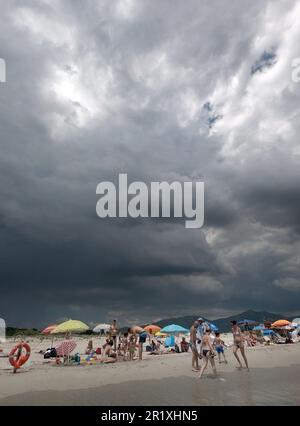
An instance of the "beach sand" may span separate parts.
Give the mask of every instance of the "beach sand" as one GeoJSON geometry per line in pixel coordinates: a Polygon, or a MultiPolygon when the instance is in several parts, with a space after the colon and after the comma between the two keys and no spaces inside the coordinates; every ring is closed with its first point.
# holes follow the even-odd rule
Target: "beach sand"
{"type": "MultiPolygon", "coordinates": [[[[251,372],[237,370],[231,349],[226,350],[228,365],[217,363],[218,377],[213,379],[210,368],[205,372],[202,380],[198,380],[197,373],[191,372],[191,353],[154,356],[146,354],[144,361],[121,362],[111,365],[57,366],[44,361],[42,356],[36,352],[48,348],[49,342],[31,339],[32,358],[14,375],[7,358],[0,358],[0,405],[161,405],[300,405],[300,344],[246,348],[251,372]]],[[[79,352],[83,352],[88,339],[77,338],[79,352]]],[[[5,345],[1,345],[5,352],[15,344],[9,340],[5,345]]]]}

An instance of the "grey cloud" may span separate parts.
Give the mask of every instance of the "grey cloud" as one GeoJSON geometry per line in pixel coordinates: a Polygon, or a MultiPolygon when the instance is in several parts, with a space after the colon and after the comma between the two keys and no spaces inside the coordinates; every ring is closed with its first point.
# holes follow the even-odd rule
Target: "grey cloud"
{"type": "Polygon", "coordinates": [[[1,155],[0,160],[0,316],[15,325],[40,325],[66,317],[78,317],[84,321],[98,322],[117,317],[124,322],[142,322],[169,315],[192,313],[219,315],[251,307],[289,312],[297,309],[299,266],[298,252],[299,214],[299,151],[297,139],[299,132],[299,90],[291,83],[289,67],[283,63],[282,51],[296,52],[296,35],[280,40],[274,28],[279,16],[287,14],[283,30],[289,36],[288,6],[295,7],[291,1],[284,6],[275,2],[234,1],[230,7],[222,1],[198,2],[165,1],[158,4],[151,1],[85,1],[83,10],[81,1],[17,1],[5,2],[0,0],[2,15],[0,55],[7,61],[7,83],[0,86],[1,155]],[[205,227],[196,231],[185,229],[183,220],[100,220],[96,215],[96,185],[103,180],[115,181],[120,172],[128,173],[129,179],[145,181],[201,179],[205,182],[205,227]],[[249,76],[249,69],[270,46],[276,46],[276,64],[270,55],[261,57],[256,64],[257,70],[273,64],[267,72],[249,76]],[[280,65],[278,78],[271,73],[280,65]]]}

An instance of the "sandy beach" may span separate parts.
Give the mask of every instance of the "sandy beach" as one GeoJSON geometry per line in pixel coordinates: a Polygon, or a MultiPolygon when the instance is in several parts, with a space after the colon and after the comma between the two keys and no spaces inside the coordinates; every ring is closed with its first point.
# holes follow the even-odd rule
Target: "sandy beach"
{"type": "MultiPolygon", "coordinates": [[[[0,405],[146,405],[300,405],[300,344],[265,346],[246,349],[251,372],[237,370],[230,347],[226,352],[229,364],[217,364],[218,377],[213,379],[210,369],[206,371],[202,380],[198,380],[197,373],[191,371],[191,353],[152,356],[145,353],[144,361],[119,362],[113,365],[103,365],[57,366],[42,357],[37,351],[49,347],[49,341],[29,338],[32,351],[31,359],[14,375],[6,357],[0,357],[0,405]]],[[[77,338],[77,347],[79,352],[83,352],[88,339],[77,338]]],[[[4,353],[14,345],[13,341],[8,340],[3,346],[4,353]]]]}

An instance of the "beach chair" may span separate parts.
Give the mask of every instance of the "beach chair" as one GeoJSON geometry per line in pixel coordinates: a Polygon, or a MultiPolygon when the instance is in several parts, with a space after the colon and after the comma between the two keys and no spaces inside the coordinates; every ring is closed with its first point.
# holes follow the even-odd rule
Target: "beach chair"
{"type": "Polygon", "coordinates": [[[63,357],[67,356],[67,357],[69,361],[70,354],[73,352],[77,345],[76,345],[75,341],[69,340],[63,342],[56,348],[57,356],[59,357],[63,357]]]}

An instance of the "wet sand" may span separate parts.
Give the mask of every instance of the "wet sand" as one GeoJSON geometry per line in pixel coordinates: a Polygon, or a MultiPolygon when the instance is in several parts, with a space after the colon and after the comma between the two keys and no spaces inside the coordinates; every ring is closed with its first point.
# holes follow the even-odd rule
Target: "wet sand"
{"type": "Polygon", "coordinates": [[[0,405],[78,405],[97,406],[130,405],[161,406],[165,405],[169,406],[176,405],[182,406],[215,405],[300,405],[300,365],[292,367],[272,369],[254,369],[249,372],[239,371],[222,374],[222,377],[215,378],[208,376],[202,380],[197,379],[196,374],[194,378],[182,376],[157,380],[133,381],[87,389],[60,391],[29,392],[0,400],[0,405]]]}

